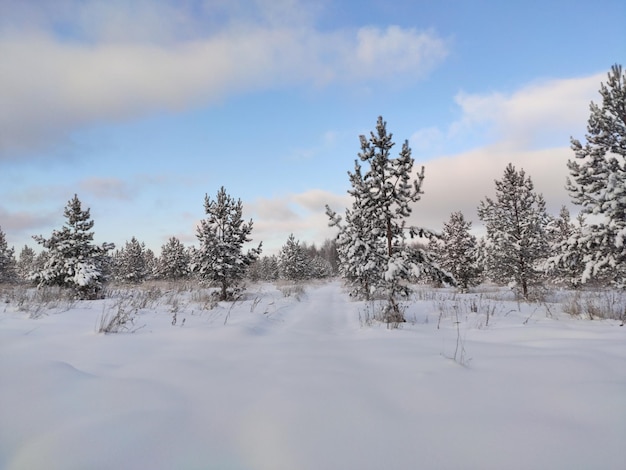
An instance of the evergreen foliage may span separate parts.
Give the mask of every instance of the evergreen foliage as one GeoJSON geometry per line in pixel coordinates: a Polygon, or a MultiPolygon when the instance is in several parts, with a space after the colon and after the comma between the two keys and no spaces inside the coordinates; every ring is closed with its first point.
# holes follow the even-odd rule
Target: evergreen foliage
{"type": "Polygon", "coordinates": [[[133,236],[130,241],[127,241],[124,247],[115,255],[114,262],[114,271],[116,280],[123,282],[134,283],[141,283],[148,277],[149,271],[147,264],[145,243],[140,242],[133,236]]]}
{"type": "Polygon", "coordinates": [[[620,65],[614,65],[608,75],[607,84],[601,83],[600,90],[602,101],[601,107],[591,102],[585,145],[573,137],[570,144],[577,160],[567,162],[571,177],[567,182],[567,188],[574,204],[580,205],[582,214],[592,216],[587,220],[591,221],[572,242],[568,252],[583,251],[585,267],[581,280],[585,282],[592,278],[607,277],[615,286],[626,287],[626,74],[620,65]]]}
{"type": "Polygon", "coordinates": [[[31,275],[36,269],[36,256],[35,251],[31,248],[29,246],[25,245],[22,249],[19,255],[17,263],[17,275],[20,281],[26,281],[30,279],[31,275]]]}
{"type": "Polygon", "coordinates": [[[1,227],[0,228],[0,283],[16,282],[17,278],[15,251],[13,247],[9,248],[8,244],[6,240],[6,236],[1,227]]]}
{"type": "Polygon", "coordinates": [[[457,282],[458,286],[464,289],[480,284],[481,278],[481,270],[478,263],[477,238],[469,233],[472,223],[466,220],[462,212],[455,212],[450,215],[449,221],[445,223],[440,237],[431,239],[430,246],[440,267],[451,274],[457,282]]]}
{"type": "Polygon", "coordinates": [[[318,255],[309,260],[310,277],[317,279],[322,279],[330,277],[333,275],[333,269],[331,264],[324,256],[318,255]]]}
{"type": "Polygon", "coordinates": [[[33,237],[45,250],[43,266],[34,273],[32,277],[40,286],[47,285],[56,285],[73,290],[75,295],[81,299],[94,299],[99,296],[102,284],[105,280],[105,269],[107,253],[114,248],[113,244],[107,243],[97,246],[93,244],[94,234],[92,230],[94,223],[91,219],[89,209],[82,210],[81,203],[75,194],[65,207],[64,215],[67,220],[64,226],[59,230],[54,230],[48,240],[39,235],[33,237]]]}
{"type": "Polygon", "coordinates": [[[390,322],[405,321],[398,304],[398,298],[408,295],[409,289],[407,282],[411,275],[425,269],[435,271],[447,278],[444,273],[436,269],[425,250],[408,250],[406,244],[407,233],[425,235],[425,230],[406,226],[406,220],[412,212],[410,204],[419,200],[424,176],[424,167],[413,180],[413,160],[408,142],[404,142],[397,158],[391,158],[391,150],[394,145],[391,133],[387,133],[386,122],[379,116],[375,132],[370,132],[370,137],[360,136],[361,150],[353,173],[348,172],[352,188],[348,191],[352,198],[352,205],[343,218],[326,206],[331,225],[340,228],[336,242],[340,263],[339,272],[353,286],[353,294],[367,299],[374,295],[383,295],[388,301],[386,320],[390,322]],[[358,161],[367,164],[364,169],[358,161]]]}
{"type": "Polygon", "coordinates": [[[161,246],[161,254],[156,263],[156,268],[155,273],[158,278],[171,280],[175,280],[187,277],[190,271],[190,262],[189,253],[177,237],[170,237],[167,243],[161,246]]]}
{"type": "Polygon", "coordinates": [[[197,232],[197,237],[200,243],[192,268],[197,272],[202,279],[211,281],[220,286],[219,300],[226,300],[231,297],[240,282],[244,277],[249,266],[257,259],[261,252],[261,244],[256,248],[251,249],[243,253],[243,245],[251,241],[250,237],[253,225],[252,220],[245,224],[242,217],[243,207],[241,200],[235,201],[222,186],[217,195],[216,200],[212,200],[205,194],[205,211],[209,218],[201,220],[197,232]]]}
{"type": "Polygon", "coordinates": [[[496,200],[487,197],[478,207],[478,215],[485,225],[488,245],[487,264],[491,278],[498,282],[507,282],[519,290],[524,298],[529,297],[529,289],[540,281],[541,275],[540,263],[548,256],[548,241],[546,231],[548,219],[543,196],[534,192],[534,186],[530,177],[526,175],[523,169],[518,172],[510,162],[505,170],[503,179],[495,181],[496,189],[496,200]]]}
{"type": "Polygon", "coordinates": [[[158,260],[153,251],[149,248],[145,248],[144,253],[144,258],[146,270],[146,280],[153,279],[157,270],[157,266],[158,260]]]}
{"type": "Polygon", "coordinates": [[[279,261],[277,255],[273,255],[269,256],[264,256],[258,259],[251,265],[248,273],[251,280],[256,281],[260,280],[263,281],[274,281],[280,278],[280,274],[279,261]]]}
{"type": "Polygon", "coordinates": [[[296,240],[293,234],[290,234],[286,243],[281,249],[279,256],[279,266],[281,277],[286,280],[301,281],[311,277],[311,271],[310,260],[305,251],[298,240],[296,240]]]}
{"type": "Polygon", "coordinates": [[[552,218],[547,225],[547,231],[551,256],[546,260],[545,270],[550,280],[557,285],[563,285],[576,288],[579,287],[585,266],[583,259],[583,252],[572,248],[580,238],[584,224],[584,220],[581,214],[578,219],[578,226],[571,221],[570,213],[566,206],[562,206],[558,218],[552,218]]]}

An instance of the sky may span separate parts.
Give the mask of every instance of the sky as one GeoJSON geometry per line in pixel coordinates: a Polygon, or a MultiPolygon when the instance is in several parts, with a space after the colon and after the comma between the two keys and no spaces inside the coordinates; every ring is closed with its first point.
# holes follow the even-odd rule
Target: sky
{"type": "Polygon", "coordinates": [[[204,196],[215,198],[220,186],[243,203],[245,219],[253,219],[253,243],[263,242],[264,254],[276,254],[291,233],[302,242],[319,244],[335,235],[324,212],[326,203],[340,213],[350,204],[348,175],[360,150],[359,136],[374,131],[378,115],[384,118],[398,150],[407,139],[418,170],[425,166],[424,195],[414,205],[410,223],[439,231],[452,212],[462,211],[480,232],[476,208],[482,199],[495,196],[494,180],[501,178],[508,162],[526,171],[554,214],[571,200],[564,189],[571,136],[584,140],[590,101],[600,102],[598,91],[613,63],[626,64],[626,3],[621,0],[544,1],[446,0],[397,1],[391,0],[226,0],[46,1],[0,0],[0,227],[18,255],[24,245],[39,249],[32,235],[48,236],[64,224],[63,209],[74,194],[92,211],[96,243],[113,242],[120,249],[134,236],[157,254],[171,236],[197,247],[196,226],[204,216],[204,196]]]}

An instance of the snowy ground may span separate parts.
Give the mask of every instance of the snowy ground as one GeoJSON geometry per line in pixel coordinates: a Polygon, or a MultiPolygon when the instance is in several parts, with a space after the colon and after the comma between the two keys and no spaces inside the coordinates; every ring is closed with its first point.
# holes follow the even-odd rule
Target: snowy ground
{"type": "Polygon", "coordinates": [[[50,304],[42,308],[13,296],[0,306],[0,468],[8,470],[161,469],[303,469],[626,469],[626,330],[619,321],[572,319],[555,304],[524,304],[491,298],[488,294],[453,295],[444,291],[421,291],[405,312],[410,321],[395,330],[379,324],[362,325],[373,309],[367,303],[350,301],[338,282],[306,286],[304,293],[287,296],[272,284],[251,286],[246,300],[205,310],[207,299],[197,292],[136,294],[135,299],[120,291],[103,301],[50,304]],[[103,312],[139,307],[135,333],[103,335],[95,331],[103,312]]]}

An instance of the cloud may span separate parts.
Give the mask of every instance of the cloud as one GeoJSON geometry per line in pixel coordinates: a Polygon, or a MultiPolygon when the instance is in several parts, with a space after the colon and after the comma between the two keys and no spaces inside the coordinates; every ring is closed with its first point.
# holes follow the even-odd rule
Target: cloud
{"type": "Polygon", "coordinates": [[[209,19],[211,11],[223,14],[225,26],[209,27],[193,18],[194,11],[168,3],[139,2],[135,4],[90,2],[83,6],[75,2],[61,2],[60,12],[52,13],[54,21],[47,22],[28,9],[23,15],[28,27],[10,28],[5,19],[0,28],[0,128],[0,159],[43,149],[66,138],[74,130],[96,122],[129,119],[155,111],[175,111],[212,104],[242,91],[262,90],[286,84],[315,84],[342,83],[422,77],[447,55],[447,43],[434,33],[392,26],[382,29],[369,27],[356,30],[321,31],[301,17],[297,19],[300,3],[285,1],[285,12],[268,6],[272,2],[252,1],[260,15],[239,21],[231,16],[236,7],[225,8],[220,2],[207,2],[196,7],[209,19]],[[78,7],[76,17],[62,15],[68,5],[78,7]]]}
{"type": "Polygon", "coordinates": [[[435,151],[430,159],[424,162],[426,173],[423,199],[415,205],[412,223],[430,228],[439,229],[453,211],[461,211],[478,226],[476,208],[482,199],[495,196],[495,180],[501,179],[507,164],[512,162],[518,170],[523,168],[533,181],[536,191],[544,195],[549,211],[556,214],[561,205],[571,205],[569,196],[564,188],[568,171],[566,163],[575,156],[568,146],[570,135],[583,137],[591,100],[598,100],[598,88],[605,75],[596,74],[587,77],[544,81],[530,84],[508,94],[502,93],[473,94],[459,93],[454,99],[461,109],[461,117],[444,131],[434,128],[421,129],[412,136],[411,142],[419,142],[435,151]],[[465,140],[474,133],[480,135],[488,144],[446,155],[436,152],[453,140],[465,140]]]}
{"type": "Polygon", "coordinates": [[[432,229],[439,230],[452,212],[462,211],[468,220],[473,220],[475,228],[480,225],[476,209],[482,199],[495,196],[495,180],[502,179],[506,165],[511,162],[518,170],[522,168],[534,183],[535,191],[544,195],[549,211],[556,214],[562,205],[568,205],[570,201],[565,188],[565,180],[568,173],[566,162],[573,157],[570,149],[566,147],[536,150],[514,150],[509,147],[495,145],[477,149],[452,156],[437,158],[424,163],[425,168],[424,193],[420,201],[415,204],[411,222],[416,225],[432,229]]]}
{"type": "Polygon", "coordinates": [[[25,237],[29,237],[41,230],[48,227],[57,220],[56,214],[36,214],[24,211],[12,212],[6,210],[0,206],[0,218],[1,222],[0,227],[7,236],[7,243],[11,246],[13,238],[22,240],[25,237]]]}
{"type": "Polygon", "coordinates": [[[458,93],[454,100],[462,111],[462,118],[451,125],[447,135],[452,137],[474,131],[482,126],[486,126],[496,140],[509,142],[521,147],[534,147],[559,140],[568,142],[570,133],[584,128],[589,112],[589,104],[591,100],[598,100],[599,83],[605,79],[605,74],[595,74],[589,77],[548,80],[528,85],[510,94],[499,93],[477,94],[458,93]]]}
{"type": "Polygon", "coordinates": [[[328,219],[325,213],[325,204],[329,205],[338,212],[343,212],[350,202],[348,196],[317,189],[313,189],[302,193],[295,193],[271,199],[259,198],[252,202],[244,203],[244,212],[253,218],[254,223],[253,238],[255,242],[263,240],[265,254],[276,254],[292,232],[298,240],[309,243],[320,243],[328,238],[333,238],[336,234],[336,229],[328,227],[328,219]]]}
{"type": "MultiPolygon", "coordinates": [[[[410,224],[439,231],[452,212],[462,211],[468,220],[472,220],[476,231],[480,233],[481,223],[477,216],[477,206],[486,197],[495,196],[495,180],[501,180],[507,163],[512,163],[532,178],[536,192],[544,194],[549,212],[556,215],[562,205],[572,206],[565,188],[565,181],[568,174],[566,162],[574,157],[569,145],[569,133],[583,132],[588,115],[589,102],[597,97],[601,74],[588,77],[547,81],[526,86],[510,94],[496,93],[469,95],[460,93],[456,98],[463,115],[444,131],[434,127],[418,130],[411,138],[411,142],[417,142],[436,150],[428,160],[419,162],[416,169],[423,164],[425,168],[424,193],[419,201],[414,204],[410,224]],[[468,149],[446,153],[442,152],[448,141],[461,135],[485,130],[487,144],[468,149]]],[[[274,240],[287,237],[292,231],[299,239],[319,242],[334,235],[336,230],[328,229],[323,207],[328,204],[341,215],[350,203],[349,197],[318,190],[313,190],[276,199],[257,200],[254,209],[258,217],[255,226],[261,237],[274,240]]]]}
{"type": "Polygon", "coordinates": [[[81,181],[79,185],[81,192],[86,192],[99,199],[105,198],[110,199],[129,200],[133,198],[136,192],[136,187],[133,189],[128,183],[116,178],[102,178],[94,177],[81,181]]]}
{"type": "Polygon", "coordinates": [[[396,26],[391,26],[383,30],[373,27],[365,27],[358,30],[354,53],[345,54],[345,58],[353,58],[352,67],[360,75],[371,77],[375,76],[392,77],[398,74],[406,73],[410,76],[420,75],[429,70],[440,60],[447,55],[447,44],[439,38],[432,32],[420,32],[414,29],[406,29],[396,26]]]}

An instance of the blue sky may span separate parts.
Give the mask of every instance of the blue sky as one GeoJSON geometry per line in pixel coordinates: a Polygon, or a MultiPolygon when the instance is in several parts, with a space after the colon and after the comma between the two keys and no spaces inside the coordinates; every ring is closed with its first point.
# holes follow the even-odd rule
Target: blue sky
{"type": "Polygon", "coordinates": [[[425,165],[424,196],[414,207],[412,222],[438,231],[453,211],[461,210],[480,230],[475,208],[485,196],[493,196],[494,184],[510,161],[528,173],[554,213],[570,200],[564,190],[570,136],[583,139],[590,100],[599,101],[598,89],[613,63],[626,63],[626,4],[621,0],[569,1],[511,1],[475,0],[392,1],[209,0],[203,1],[36,1],[0,0],[0,226],[18,253],[25,244],[37,249],[31,235],[47,235],[64,223],[63,208],[75,192],[92,213],[97,242],[109,241],[121,248],[133,235],[157,253],[171,235],[188,245],[196,243],[195,226],[204,215],[204,194],[214,197],[220,187],[243,201],[245,217],[254,219],[253,239],[264,243],[266,255],[277,251],[291,232],[302,241],[318,243],[333,235],[323,211],[325,203],[340,211],[347,205],[348,177],[359,149],[359,135],[373,131],[378,115],[383,115],[398,147],[408,138],[418,168],[425,165]]]}

